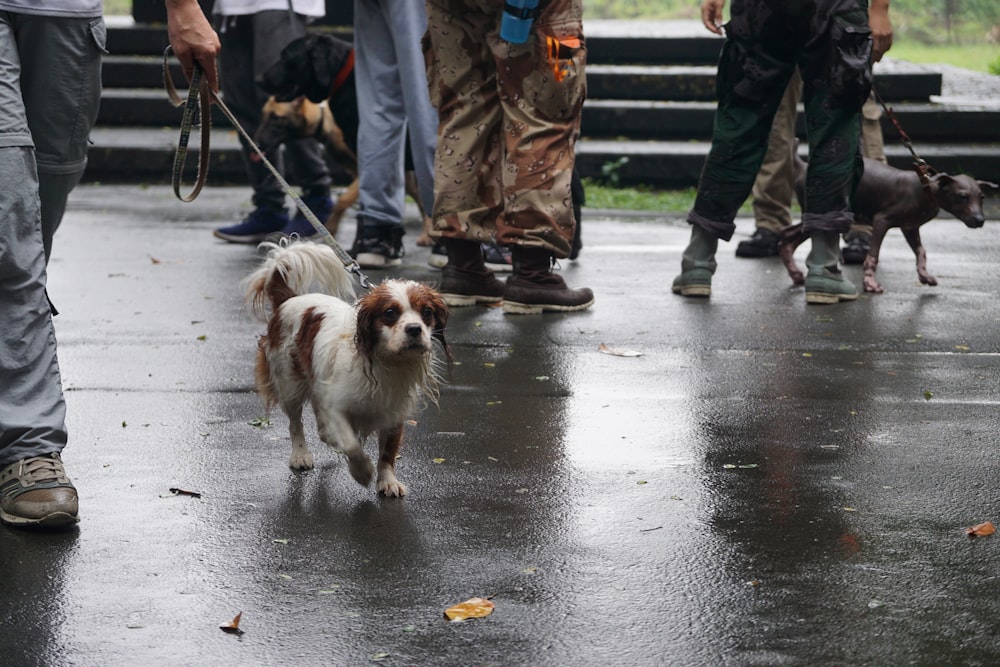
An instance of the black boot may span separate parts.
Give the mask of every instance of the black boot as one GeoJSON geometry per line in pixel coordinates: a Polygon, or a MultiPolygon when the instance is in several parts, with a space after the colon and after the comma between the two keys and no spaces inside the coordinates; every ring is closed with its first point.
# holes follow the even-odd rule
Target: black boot
{"type": "Polygon", "coordinates": [[[445,302],[452,307],[472,306],[479,303],[490,304],[499,302],[504,296],[504,284],[495,278],[493,272],[486,268],[480,243],[463,239],[443,238],[442,242],[447,250],[448,262],[442,269],[442,279],[438,290],[445,302]]]}
{"type": "Polygon", "coordinates": [[[553,254],[544,248],[514,246],[512,250],[513,262],[513,275],[508,278],[503,298],[504,312],[514,314],[534,314],[546,311],[564,312],[585,310],[594,303],[593,292],[588,288],[571,289],[565,283],[562,278],[552,272],[553,254]]]}

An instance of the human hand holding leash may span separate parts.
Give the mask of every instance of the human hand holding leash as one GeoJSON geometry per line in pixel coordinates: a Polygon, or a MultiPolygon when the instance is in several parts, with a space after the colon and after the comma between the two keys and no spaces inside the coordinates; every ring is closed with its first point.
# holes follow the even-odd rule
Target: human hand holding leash
{"type": "Polygon", "coordinates": [[[197,0],[165,0],[168,17],[168,38],[174,53],[178,59],[189,82],[192,80],[195,62],[203,69],[205,79],[211,90],[217,93],[219,89],[216,59],[221,47],[220,41],[217,34],[204,14],[197,0]]]}
{"type": "Polygon", "coordinates": [[[889,14],[889,0],[872,0],[869,9],[869,24],[873,40],[872,57],[872,62],[879,62],[887,51],[891,48],[893,40],[893,30],[889,14]]]}
{"type": "Polygon", "coordinates": [[[723,12],[725,4],[725,0],[704,0],[701,9],[702,22],[707,29],[712,32],[719,35],[723,34],[722,26],[723,22],[723,12]]]}

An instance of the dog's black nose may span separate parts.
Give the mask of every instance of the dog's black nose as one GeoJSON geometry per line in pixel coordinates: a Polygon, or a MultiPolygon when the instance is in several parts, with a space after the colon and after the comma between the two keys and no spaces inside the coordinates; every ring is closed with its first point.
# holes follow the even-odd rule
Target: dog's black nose
{"type": "Polygon", "coordinates": [[[983,226],[985,222],[985,219],[983,215],[976,215],[969,219],[966,223],[968,227],[973,228],[978,228],[983,226]]]}
{"type": "Polygon", "coordinates": [[[417,338],[422,336],[423,329],[420,324],[413,323],[406,325],[404,331],[407,336],[413,338],[417,338]]]}

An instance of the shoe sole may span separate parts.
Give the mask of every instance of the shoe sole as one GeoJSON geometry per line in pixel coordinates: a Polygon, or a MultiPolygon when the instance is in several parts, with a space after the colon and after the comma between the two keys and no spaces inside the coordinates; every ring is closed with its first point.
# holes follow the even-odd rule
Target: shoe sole
{"type": "Polygon", "coordinates": [[[677,286],[672,287],[672,292],[687,297],[693,297],[708,298],[711,294],[711,285],[687,285],[689,286],[675,287],[677,286]]]}
{"type": "Polygon", "coordinates": [[[32,527],[55,528],[67,526],[75,524],[79,522],[79,517],[66,512],[54,512],[39,519],[30,519],[9,514],[0,509],[0,521],[7,525],[25,527],[32,527]]]}
{"type": "Polygon", "coordinates": [[[858,294],[832,294],[820,292],[806,292],[806,302],[809,304],[825,304],[823,305],[834,304],[843,301],[853,301],[858,298],[858,294]]]}
{"type": "Polygon", "coordinates": [[[540,314],[544,312],[575,312],[585,310],[591,307],[594,302],[593,298],[584,304],[570,306],[555,304],[530,304],[505,300],[503,302],[503,312],[509,314],[540,314]]]}
{"type": "Polygon", "coordinates": [[[493,263],[485,262],[486,269],[487,268],[494,272],[512,272],[513,268],[512,264],[502,263],[493,263]]]}
{"type": "Polygon", "coordinates": [[[499,296],[471,295],[464,295],[448,293],[439,293],[446,304],[450,307],[466,307],[481,304],[489,305],[499,303],[503,298],[499,296]]]}
{"type": "Polygon", "coordinates": [[[356,260],[360,267],[364,269],[378,269],[398,266],[402,264],[401,258],[387,258],[382,255],[371,253],[359,253],[356,260]]]}

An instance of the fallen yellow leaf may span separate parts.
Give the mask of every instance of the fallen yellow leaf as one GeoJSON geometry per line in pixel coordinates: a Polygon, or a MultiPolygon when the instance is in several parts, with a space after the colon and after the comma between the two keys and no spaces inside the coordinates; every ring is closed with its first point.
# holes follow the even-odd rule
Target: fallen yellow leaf
{"type": "Polygon", "coordinates": [[[968,528],[966,530],[967,535],[971,538],[993,535],[995,532],[995,526],[991,521],[987,521],[968,528]]]}
{"type": "Polygon", "coordinates": [[[453,606],[445,610],[444,615],[449,621],[463,621],[472,618],[481,618],[490,615],[495,607],[494,603],[487,599],[476,597],[459,604],[453,606]]]}

